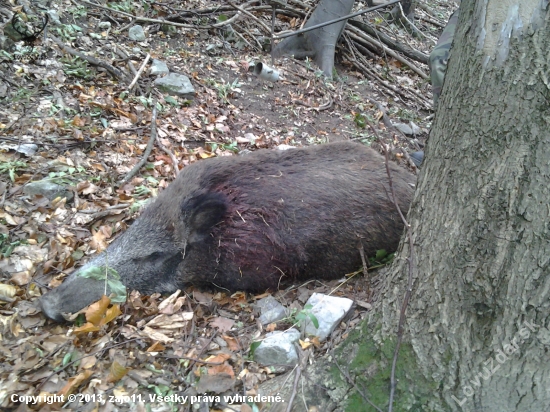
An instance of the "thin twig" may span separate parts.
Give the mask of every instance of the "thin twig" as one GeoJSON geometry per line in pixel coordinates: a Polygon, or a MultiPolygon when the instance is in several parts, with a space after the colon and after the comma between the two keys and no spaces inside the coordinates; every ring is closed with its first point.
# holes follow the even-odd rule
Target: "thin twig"
{"type": "Polygon", "coordinates": [[[53,35],[49,34],[48,38],[61,48],[61,50],[65,52],[75,56],[93,65],[101,67],[108,71],[111,75],[121,81],[125,81],[126,78],[122,71],[121,71],[108,63],[82,53],[68,46],[62,41],[53,35]]]}
{"type": "Polygon", "coordinates": [[[271,31],[269,27],[262,21],[255,16],[255,15],[248,11],[236,5],[231,2],[228,2],[230,6],[242,13],[245,14],[255,21],[268,33],[271,31]]]}
{"type": "Polygon", "coordinates": [[[300,365],[297,365],[296,370],[295,380],[294,380],[292,393],[287,405],[286,412],[290,412],[292,409],[294,400],[297,392],[297,388],[298,384],[301,374],[301,369],[300,365]]]}
{"type": "Polygon", "coordinates": [[[93,356],[97,353],[119,346],[139,340],[141,338],[133,338],[123,342],[117,343],[104,348],[99,349],[90,353],[84,355],[65,364],[62,368],[53,372],[45,378],[45,380],[40,383],[36,390],[38,391],[55,375],[61,372],[69,367],[75,363],[78,362],[87,357],[93,356]]]}
{"type": "Polygon", "coordinates": [[[368,259],[364,250],[364,247],[362,242],[361,239],[359,239],[358,244],[358,249],[361,257],[363,268],[363,273],[366,277],[368,274],[368,262],[367,264],[368,259]]]}
{"type": "Polygon", "coordinates": [[[170,158],[173,164],[175,178],[179,174],[180,170],[179,169],[179,163],[175,155],[166,147],[161,143],[160,138],[157,134],[157,143],[160,149],[166,153],[170,158]]]}
{"type": "Polygon", "coordinates": [[[372,46],[375,46],[381,49],[386,53],[407,66],[416,73],[424,79],[429,79],[429,76],[423,71],[407,59],[401,56],[393,50],[387,47],[381,42],[371,37],[365,33],[355,27],[351,25],[347,25],[346,29],[350,30],[349,36],[356,40],[360,39],[366,42],[372,46]]]}
{"type": "Polygon", "coordinates": [[[137,82],[144,70],[151,57],[149,53],[147,53],[146,57],[141,66],[136,74],[134,78],[128,87],[128,91],[131,91],[137,82]]]}
{"type": "Polygon", "coordinates": [[[375,11],[379,9],[384,8],[390,5],[400,2],[402,0],[391,0],[393,1],[376,6],[366,9],[350,14],[331,20],[315,25],[302,29],[288,33],[284,32],[274,36],[274,39],[278,40],[293,36],[300,34],[320,28],[345,20],[370,12],[375,11]]]}
{"type": "Polygon", "coordinates": [[[434,40],[430,39],[421,32],[414,24],[414,23],[409,20],[405,14],[401,4],[400,2],[398,5],[400,12],[402,20],[403,19],[409,24],[410,28],[413,32],[414,34],[418,35],[423,36],[427,39],[428,39],[432,41],[434,40]]]}
{"type": "Polygon", "coordinates": [[[389,151],[386,144],[382,142],[375,128],[369,120],[364,118],[380,142],[384,150],[386,171],[388,176],[389,187],[392,200],[405,226],[409,243],[410,255],[408,259],[408,283],[403,302],[401,307],[397,335],[397,340],[392,363],[390,378],[390,392],[388,412],[392,412],[396,386],[397,382],[395,376],[396,366],[400,347],[403,337],[406,311],[412,293],[413,279],[413,273],[415,270],[415,256],[411,230],[409,225],[399,206],[397,198],[394,189],[389,164],[389,151]]]}
{"type": "Polygon", "coordinates": [[[142,158],[132,169],[118,185],[121,186],[128,182],[140,169],[146,162],[148,157],[150,154],[157,136],[156,122],[157,114],[157,103],[156,98],[153,103],[153,108],[151,122],[151,134],[145,151],[143,154],[142,158]]]}
{"type": "Polygon", "coordinates": [[[178,27],[196,29],[209,29],[222,27],[232,23],[238,18],[239,13],[227,20],[222,22],[211,25],[200,26],[191,24],[186,24],[178,23],[163,19],[156,19],[144,17],[136,16],[126,12],[118,10],[99,4],[90,2],[86,0],[77,0],[77,1],[91,6],[106,10],[110,12],[122,15],[134,20],[135,21],[147,22],[156,23],[175,26],[178,27]]]}

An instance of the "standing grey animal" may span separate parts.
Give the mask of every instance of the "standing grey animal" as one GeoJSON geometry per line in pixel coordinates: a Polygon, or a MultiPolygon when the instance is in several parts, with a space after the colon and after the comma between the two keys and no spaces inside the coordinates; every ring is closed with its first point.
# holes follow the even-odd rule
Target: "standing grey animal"
{"type": "MultiPolygon", "coordinates": [[[[109,268],[117,271],[126,287],[147,294],[155,292],[169,293],[190,285],[228,290],[265,291],[295,280],[338,278],[361,267],[360,244],[368,256],[374,256],[377,250],[395,251],[403,230],[403,223],[390,196],[385,160],[379,153],[359,143],[343,142],[284,151],[260,150],[246,156],[221,157],[201,161],[184,168],[177,178],[143,212],[140,217],[101,254],[66,279],[65,283],[40,298],[43,311],[49,318],[59,321],[63,320],[62,313],[77,311],[100,298],[106,290],[106,282],[81,276],[91,268],[109,268]]],[[[415,175],[390,163],[393,186],[401,210],[406,213],[412,198],[415,175]]]]}

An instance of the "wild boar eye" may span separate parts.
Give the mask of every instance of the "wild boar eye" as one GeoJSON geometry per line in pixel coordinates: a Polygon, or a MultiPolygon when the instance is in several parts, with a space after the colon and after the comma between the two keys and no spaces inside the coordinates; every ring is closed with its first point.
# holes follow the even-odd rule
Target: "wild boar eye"
{"type": "Polygon", "coordinates": [[[157,251],[158,252],[153,252],[153,253],[147,256],[147,260],[148,259],[154,260],[162,258],[165,254],[163,252],[159,252],[157,251]]]}
{"type": "Polygon", "coordinates": [[[149,254],[134,258],[131,260],[137,263],[140,262],[153,262],[162,259],[165,254],[162,252],[157,251],[149,254]]]}

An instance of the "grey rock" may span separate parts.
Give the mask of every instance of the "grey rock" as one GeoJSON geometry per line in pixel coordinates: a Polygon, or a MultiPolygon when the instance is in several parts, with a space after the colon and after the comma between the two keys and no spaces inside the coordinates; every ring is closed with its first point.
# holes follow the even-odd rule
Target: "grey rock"
{"type": "Polygon", "coordinates": [[[422,129],[417,125],[415,123],[411,121],[410,124],[410,125],[413,135],[417,135],[421,133],[422,131],[422,129]]]}
{"type": "Polygon", "coordinates": [[[256,306],[260,308],[261,314],[259,318],[260,321],[263,325],[275,322],[282,319],[286,316],[286,311],[284,307],[272,296],[268,296],[268,297],[261,299],[256,302],[256,306]]]}
{"type": "Polygon", "coordinates": [[[35,154],[38,149],[38,147],[36,144],[32,144],[28,143],[30,144],[22,144],[17,147],[17,152],[22,153],[28,156],[31,156],[35,154]]]}
{"type": "Polygon", "coordinates": [[[422,132],[421,128],[411,121],[410,124],[400,123],[398,123],[394,124],[395,129],[396,128],[406,135],[416,135],[421,133],[422,132]]]}
{"type": "Polygon", "coordinates": [[[49,199],[49,200],[53,200],[58,197],[65,197],[68,201],[72,200],[74,196],[73,192],[66,187],[48,180],[41,180],[26,184],[23,189],[23,191],[27,196],[41,195],[49,199]]]}
{"type": "Polygon", "coordinates": [[[170,73],[168,67],[166,63],[157,59],[153,59],[150,72],[153,75],[162,75],[170,73]]]}
{"type": "Polygon", "coordinates": [[[395,126],[394,127],[406,135],[412,135],[413,133],[412,128],[408,125],[404,123],[397,123],[393,125],[395,126]]]}
{"type": "Polygon", "coordinates": [[[188,77],[180,74],[175,73],[171,73],[164,77],[157,78],[154,82],[154,85],[162,91],[172,95],[180,96],[190,100],[194,97],[195,91],[188,77]]]}
{"type": "Polygon", "coordinates": [[[110,30],[111,28],[111,22],[106,21],[102,21],[98,23],[98,29],[103,30],[110,30]]]}
{"type": "Polygon", "coordinates": [[[254,360],[263,365],[286,365],[291,366],[296,365],[299,359],[294,344],[300,337],[300,332],[295,329],[290,329],[283,332],[274,332],[267,334],[265,338],[260,345],[254,352],[254,360]]]}
{"type": "Polygon", "coordinates": [[[56,25],[60,25],[62,24],[57,10],[53,9],[51,9],[46,11],[49,17],[49,20],[55,24],[56,25]]]}
{"type": "Polygon", "coordinates": [[[144,41],[146,38],[145,33],[141,25],[135,25],[129,29],[129,38],[134,41],[144,41]]]}
{"type": "Polygon", "coordinates": [[[305,331],[307,335],[312,335],[316,336],[322,341],[326,339],[334,330],[340,322],[347,314],[352,309],[353,301],[349,299],[331,296],[318,293],[314,293],[308,300],[306,304],[314,307],[311,310],[311,314],[317,319],[319,326],[317,329],[310,319],[307,319],[305,325],[305,331]]]}

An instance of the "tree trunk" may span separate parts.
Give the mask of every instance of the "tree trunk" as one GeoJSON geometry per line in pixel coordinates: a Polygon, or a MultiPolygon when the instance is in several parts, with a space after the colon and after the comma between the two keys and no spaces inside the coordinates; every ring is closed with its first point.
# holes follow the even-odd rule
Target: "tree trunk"
{"type": "MultiPolygon", "coordinates": [[[[427,147],[426,158],[409,216],[415,252],[413,282],[396,369],[395,411],[548,411],[550,404],[550,196],[550,15],[548,0],[464,0],[439,106],[427,147]]],[[[319,373],[317,391],[321,399],[320,387],[329,387],[325,395],[340,403],[336,410],[375,411],[370,402],[387,411],[391,371],[399,319],[409,275],[408,266],[409,246],[406,237],[394,263],[381,280],[380,297],[369,318],[324,365],[324,373],[319,373]]],[[[309,406],[319,401],[309,398],[309,406]]]]}
{"type": "MultiPolygon", "coordinates": [[[[339,22],[295,36],[290,37],[282,41],[275,46],[273,52],[273,57],[279,57],[285,55],[293,55],[297,58],[302,58],[311,57],[324,74],[331,78],[334,65],[334,60],[335,46],[346,24],[346,20],[339,22]]],[[[318,5],[304,26],[306,28],[343,16],[350,13],[355,0],[320,0],[318,5]]]]}
{"type": "MultiPolygon", "coordinates": [[[[405,405],[418,404],[423,410],[484,411],[546,411],[550,405],[550,332],[547,328],[550,320],[550,162],[550,17],[548,1],[535,0],[502,2],[497,0],[464,0],[461,6],[461,13],[439,107],[427,147],[426,158],[409,216],[414,244],[417,268],[405,325],[406,335],[399,355],[396,410],[406,410],[405,405]],[[418,368],[426,379],[417,376],[418,368]]],[[[371,327],[362,330],[376,342],[382,356],[369,364],[378,366],[380,375],[393,358],[383,351],[394,347],[398,321],[408,276],[408,243],[404,242],[402,251],[383,285],[381,307],[370,317],[371,327]]],[[[375,354],[367,346],[355,359],[375,354]]],[[[367,390],[376,381],[376,377],[363,382],[367,390]]]]}

